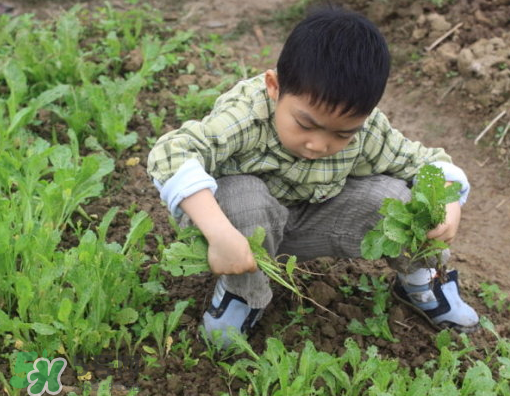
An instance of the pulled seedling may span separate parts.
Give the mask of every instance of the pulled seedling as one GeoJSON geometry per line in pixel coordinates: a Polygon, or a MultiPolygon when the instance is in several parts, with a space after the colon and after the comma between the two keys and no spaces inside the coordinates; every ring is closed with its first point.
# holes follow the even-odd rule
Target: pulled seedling
{"type": "Polygon", "coordinates": [[[433,257],[437,258],[437,272],[443,283],[446,275],[441,259],[442,251],[448,248],[447,244],[440,240],[427,238],[427,233],[445,221],[446,212],[446,204],[457,201],[459,197],[460,183],[455,182],[447,186],[442,170],[432,165],[426,165],[421,168],[416,177],[416,184],[411,188],[412,196],[410,201],[406,203],[394,198],[385,198],[379,212],[384,216],[373,229],[366,234],[361,245],[361,252],[364,259],[375,260],[384,256],[396,258],[403,255],[409,258],[409,264],[433,257]]]}
{"type": "MultiPolygon", "coordinates": [[[[205,272],[210,271],[210,267],[208,263],[208,244],[206,239],[202,233],[197,227],[191,226],[181,229],[174,219],[170,217],[170,224],[177,234],[175,242],[171,243],[169,247],[163,250],[161,265],[162,269],[169,272],[174,276],[188,276],[205,272]]],[[[265,235],[265,230],[261,227],[257,227],[251,237],[247,237],[252,252],[258,267],[271,279],[291,291],[301,299],[307,300],[322,309],[336,316],[336,314],[301,292],[297,286],[294,272],[299,269],[296,263],[296,256],[281,255],[276,258],[272,258],[263,246],[265,235]],[[285,263],[278,261],[285,257],[288,259],[285,263]]]]}

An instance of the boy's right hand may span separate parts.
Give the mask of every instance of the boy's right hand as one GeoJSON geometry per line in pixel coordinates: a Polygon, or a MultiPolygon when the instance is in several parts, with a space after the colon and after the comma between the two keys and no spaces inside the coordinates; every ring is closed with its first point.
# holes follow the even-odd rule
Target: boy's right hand
{"type": "Polygon", "coordinates": [[[202,232],[206,238],[209,244],[208,253],[209,264],[212,272],[219,275],[226,274],[240,274],[248,272],[254,272],[258,269],[249,245],[248,241],[231,223],[221,209],[218,204],[212,193],[209,189],[203,189],[181,201],[180,206],[184,212],[188,215],[202,232]]]}
{"type": "Polygon", "coordinates": [[[208,238],[209,245],[208,252],[208,260],[212,272],[218,275],[239,274],[250,272],[254,272],[258,269],[247,239],[235,228],[232,225],[222,232],[208,238]]]}

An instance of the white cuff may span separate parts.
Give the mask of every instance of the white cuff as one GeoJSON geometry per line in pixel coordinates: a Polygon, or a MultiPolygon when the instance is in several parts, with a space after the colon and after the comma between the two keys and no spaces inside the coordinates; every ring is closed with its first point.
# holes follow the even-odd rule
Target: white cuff
{"type": "Polygon", "coordinates": [[[197,159],[190,159],[185,162],[171,178],[166,181],[163,185],[155,179],[154,184],[159,191],[161,199],[167,204],[169,210],[174,217],[178,218],[182,216],[183,212],[179,206],[180,202],[184,199],[203,189],[209,188],[214,195],[217,189],[217,184],[214,178],[207,173],[197,159]]]}

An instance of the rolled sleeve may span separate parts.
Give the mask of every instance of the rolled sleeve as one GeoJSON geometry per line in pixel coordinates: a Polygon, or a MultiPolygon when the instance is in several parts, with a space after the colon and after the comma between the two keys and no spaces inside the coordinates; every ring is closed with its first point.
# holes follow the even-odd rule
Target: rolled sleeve
{"type": "Polygon", "coordinates": [[[208,188],[215,194],[217,187],[215,179],[206,172],[198,160],[194,159],[190,159],[183,164],[175,174],[163,184],[154,179],[154,184],[159,191],[161,199],[166,203],[169,210],[174,217],[178,218],[182,216],[183,212],[179,206],[182,200],[201,190],[208,188]]]}

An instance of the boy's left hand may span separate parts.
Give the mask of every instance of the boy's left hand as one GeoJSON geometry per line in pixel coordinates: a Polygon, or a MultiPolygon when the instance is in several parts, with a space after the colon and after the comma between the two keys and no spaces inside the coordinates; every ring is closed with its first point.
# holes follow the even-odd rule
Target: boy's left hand
{"type": "Polygon", "coordinates": [[[430,239],[438,239],[443,241],[447,243],[451,243],[455,236],[457,232],[459,225],[461,217],[461,206],[459,202],[453,202],[446,205],[446,214],[444,223],[439,224],[436,228],[432,230],[427,233],[427,237],[430,239]]]}

